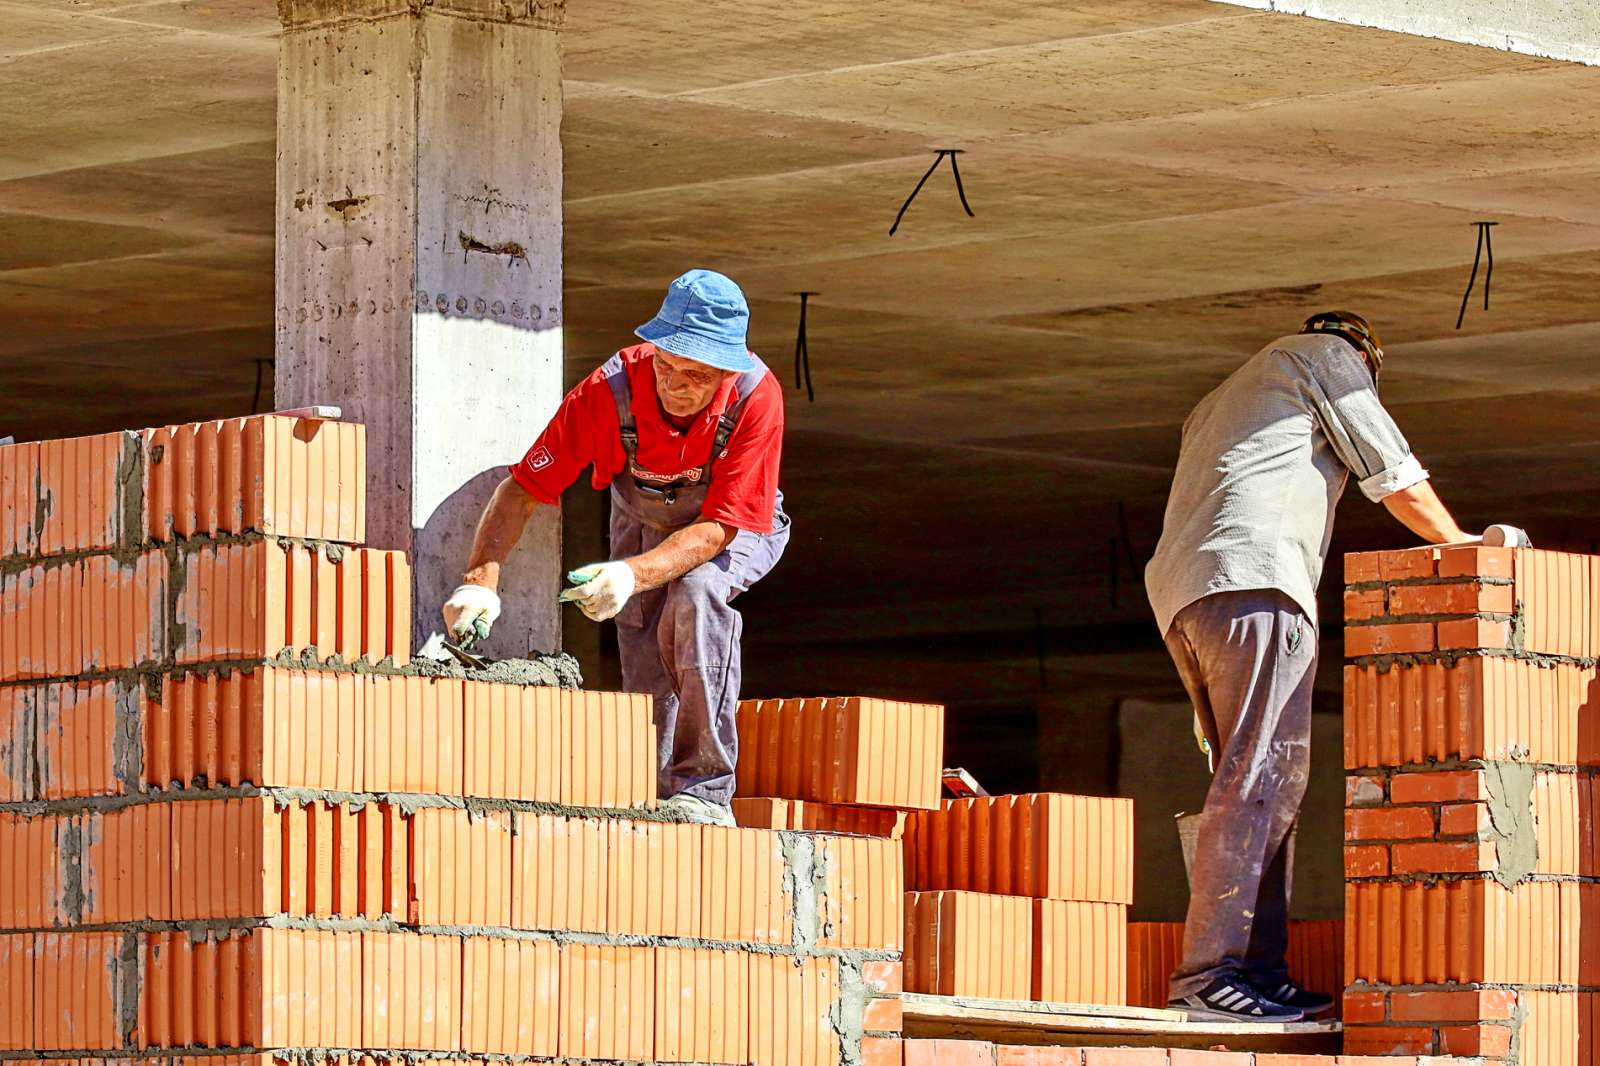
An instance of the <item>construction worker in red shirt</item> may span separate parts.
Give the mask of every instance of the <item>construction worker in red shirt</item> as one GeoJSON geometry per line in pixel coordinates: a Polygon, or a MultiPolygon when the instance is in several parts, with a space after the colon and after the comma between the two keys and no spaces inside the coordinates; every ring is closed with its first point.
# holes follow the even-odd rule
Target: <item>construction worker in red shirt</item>
{"type": "Polygon", "coordinates": [[[616,620],[624,689],[654,696],[659,794],[665,807],[693,821],[730,825],[737,751],[736,710],[740,687],[742,618],[731,602],[778,563],[790,534],[778,482],[784,420],[781,386],[746,344],[749,309],[734,281],[713,271],[692,270],[673,281],[658,315],[635,331],[645,343],[622,349],[569,393],[538,439],[495,491],[480,520],[463,582],[442,608],[448,632],[483,636],[499,614],[498,572],[539,504],[553,505],[589,464],[593,488],[611,490],[610,560],[585,566],[567,575],[576,584],[561,595],[594,621],[616,620]]]}

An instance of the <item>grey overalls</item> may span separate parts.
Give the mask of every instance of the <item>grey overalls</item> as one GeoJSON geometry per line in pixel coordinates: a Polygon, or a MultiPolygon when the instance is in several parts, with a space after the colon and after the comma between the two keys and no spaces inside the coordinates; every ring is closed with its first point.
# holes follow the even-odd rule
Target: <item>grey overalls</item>
{"type": "MultiPolygon", "coordinates": [[[[686,792],[725,806],[732,797],[737,753],[736,710],[740,691],[742,618],[730,601],[768,573],[781,556],[789,537],[790,520],[783,511],[781,491],[776,498],[772,533],[761,535],[741,530],[719,555],[665,586],[634,595],[616,618],[624,689],[653,695],[658,747],[658,794],[663,798],[686,792]]],[[[713,473],[749,397],[768,371],[763,363],[737,378],[735,395],[719,423],[710,457],[702,468],[670,483],[637,465],[638,439],[628,374],[619,353],[602,367],[615,400],[627,468],[611,481],[610,557],[621,560],[651,550],[674,532],[698,520],[713,473]]]]}

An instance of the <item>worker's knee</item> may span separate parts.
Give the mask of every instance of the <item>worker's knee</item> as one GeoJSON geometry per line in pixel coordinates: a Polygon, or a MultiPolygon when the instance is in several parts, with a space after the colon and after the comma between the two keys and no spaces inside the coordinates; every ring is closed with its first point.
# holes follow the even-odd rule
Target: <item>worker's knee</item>
{"type": "Polygon", "coordinates": [[[675,608],[696,608],[726,601],[727,574],[714,560],[693,568],[668,585],[668,602],[675,608]]]}

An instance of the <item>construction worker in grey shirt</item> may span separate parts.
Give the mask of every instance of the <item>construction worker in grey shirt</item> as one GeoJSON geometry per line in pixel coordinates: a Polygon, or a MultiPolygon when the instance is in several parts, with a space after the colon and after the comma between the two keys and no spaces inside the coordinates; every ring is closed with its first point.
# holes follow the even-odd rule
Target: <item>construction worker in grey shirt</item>
{"type": "Polygon", "coordinates": [[[1288,1022],[1332,1008],[1332,998],[1302,989],[1290,980],[1285,961],[1288,928],[1287,843],[1308,783],[1312,688],[1318,651],[1316,589],[1328,551],[1336,505],[1352,472],[1365,495],[1430,544],[1470,541],[1430,487],[1426,473],[1375,392],[1384,352],[1366,320],[1350,312],[1327,312],[1308,318],[1299,334],[1272,341],[1203,399],[1187,419],[1161,537],[1144,575],[1150,602],[1215,761],[1192,864],[1183,960],[1170,979],[1170,1003],[1198,1017],[1288,1022]]]}

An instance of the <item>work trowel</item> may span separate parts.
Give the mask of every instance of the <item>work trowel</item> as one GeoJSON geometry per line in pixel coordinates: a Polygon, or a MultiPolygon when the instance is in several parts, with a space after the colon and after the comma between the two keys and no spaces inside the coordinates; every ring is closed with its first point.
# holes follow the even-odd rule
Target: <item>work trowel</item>
{"type": "Polygon", "coordinates": [[[482,669],[488,665],[488,659],[471,653],[466,649],[477,637],[471,636],[460,644],[448,641],[443,633],[435,630],[416,653],[417,656],[439,662],[448,662],[452,659],[469,668],[482,669]]]}

